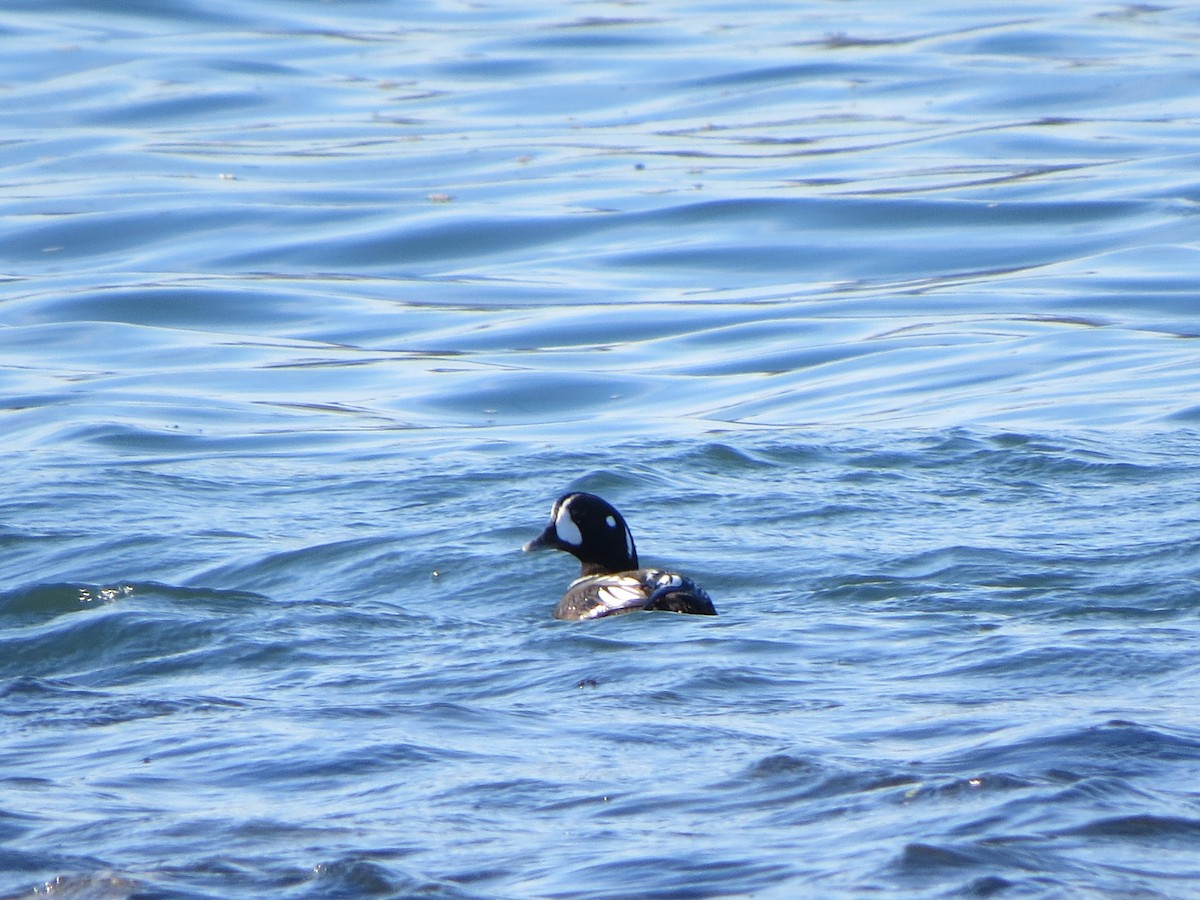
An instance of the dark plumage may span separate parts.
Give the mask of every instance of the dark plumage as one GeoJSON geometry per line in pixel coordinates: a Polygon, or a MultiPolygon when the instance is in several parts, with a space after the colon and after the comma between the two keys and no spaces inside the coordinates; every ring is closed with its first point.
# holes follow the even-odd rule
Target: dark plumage
{"type": "Polygon", "coordinates": [[[549,548],[563,550],[575,556],[582,563],[580,577],[573,581],[554,610],[555,618],[569,620],[589,619],[641,610],[662,610],[699,615],[717,615],[711,600],[699,586],[685,576],[669,571],[639,568],[636,547],[625,520],[615,508],[597,495],[573,491],[560,497],[553,506],[549,523],[542,534],[524,546],[525,551],[549,548]]]}

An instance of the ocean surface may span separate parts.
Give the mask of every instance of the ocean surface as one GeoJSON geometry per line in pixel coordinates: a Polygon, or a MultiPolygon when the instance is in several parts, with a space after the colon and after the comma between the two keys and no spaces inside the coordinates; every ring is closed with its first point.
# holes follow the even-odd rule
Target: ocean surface
{"type": "Polygon", "coordinates": [[[1200,897],[1200,6],[1192,4],[665,0],[661,2],[6,0],[0,25],[0,898],[211,900],[362,898],[1200,897]],[[597,491],[624,511],[646,562],[680,568],[713,594],[717,619],[645,613],[587,623],[555,622],[549,612],[578,568],[565,554],[521,554],[561,492],[597,491]]]}

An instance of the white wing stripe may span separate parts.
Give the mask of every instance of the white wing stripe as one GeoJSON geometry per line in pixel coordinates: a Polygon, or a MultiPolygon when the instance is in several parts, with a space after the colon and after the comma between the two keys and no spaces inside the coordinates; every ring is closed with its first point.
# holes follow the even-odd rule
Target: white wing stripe
{"type": "Polygon", "coordinates": [[[646,593],[641,584],[631,579],[622,579],[621,581],[600,586],[597,592],[597,598],[610,609],[621,609],[636,604],[646,602],[646,593]]]}

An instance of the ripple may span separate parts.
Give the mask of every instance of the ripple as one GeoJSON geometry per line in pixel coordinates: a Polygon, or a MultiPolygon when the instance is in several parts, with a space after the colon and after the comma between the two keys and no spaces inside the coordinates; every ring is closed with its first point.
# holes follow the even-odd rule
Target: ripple
{"type": "Polygon", "coordinates": [[[512,4],[461,11],[414,4],[402,24],[383,6],[262,3],[236,13],[166,0],[105,11],[13,1],[3,30],[0,255],[0,399],[7,481],[0,503],[4,806],[0,893],[179,897],[358,894],[479,896],[989,894],[1175,895],[1195,881],[1195,578],[1196,414],[1194,12],[1186,6],[1022,11],[1019,22],[991,7],[884,7],[717,5],[628,17],[512,4]],[[714,591],[721,617],[646,616],[568,626],[548,614],[573,571],[570,560],[521,555],[552,498],[569,489],[599,490],[625,510],[648,562],[680,566],[714,591]]]}

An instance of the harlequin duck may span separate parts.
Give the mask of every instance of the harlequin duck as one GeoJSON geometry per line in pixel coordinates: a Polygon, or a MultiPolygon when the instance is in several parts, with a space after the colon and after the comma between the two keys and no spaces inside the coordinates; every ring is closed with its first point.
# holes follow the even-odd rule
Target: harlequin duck
{"type": "Polygon", "coordinates": [[[554,610],[554,618],[566,620],[591,619],[645,609],[714,616],[718,615],[709,596],[689,578],[674,572],[639,567],[637,553],[632,536],[624,519],[614,507],[595,494],[572,492],[562,496],[553,505],[549,523],[541,535],[523,546],[524,552],[549,548],[567,551],[582,563],[580,577],[573,581],[554,610]]]}

